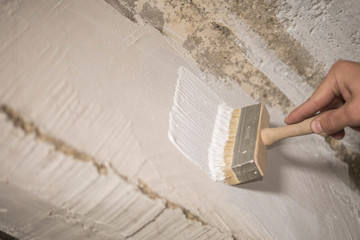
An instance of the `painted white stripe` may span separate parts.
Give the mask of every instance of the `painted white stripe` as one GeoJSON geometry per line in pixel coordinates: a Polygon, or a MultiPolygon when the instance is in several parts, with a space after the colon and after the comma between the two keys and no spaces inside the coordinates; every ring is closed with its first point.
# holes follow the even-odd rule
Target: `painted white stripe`
{"type": "Polygon", "coordinates": [[[233,109],[227,106],[221,98],[220,98],[198,78],[184,67],[180,67],[178,72],[179,74],[177,81],[174,99],[174,104],[171,111],[169,121],[169,130],[168,134],[171,141],[179,150],[186,157],[208,174],[213,180],[220,181],[224,180],[224,176],[222,172],[223,162],[223,151],[228,138],[228,129],[233,109]]]}

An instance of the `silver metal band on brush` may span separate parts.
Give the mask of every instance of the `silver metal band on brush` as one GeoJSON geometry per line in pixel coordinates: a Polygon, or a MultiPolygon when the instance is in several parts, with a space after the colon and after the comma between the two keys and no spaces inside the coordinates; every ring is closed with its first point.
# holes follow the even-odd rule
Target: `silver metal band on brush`
{"type": "Polygon", "coordinates": [[[236,139],[233,156],[232,169],[240,183],[245,182],[261,180],[262,176],[256,165],[254,157],[255,151],[259,119],[261,108],[261,104],[258,104],[246,107],[241,109],[239,124],[236,135],[236,139]]]}

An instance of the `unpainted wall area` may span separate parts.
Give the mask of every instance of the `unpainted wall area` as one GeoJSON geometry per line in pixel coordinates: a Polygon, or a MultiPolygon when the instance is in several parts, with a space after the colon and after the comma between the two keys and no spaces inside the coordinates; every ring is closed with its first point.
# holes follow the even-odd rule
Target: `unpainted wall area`
{"type": "MultiPolygon", "coordinates": [[[[147,1],[105,0],[127,18],[136,23],[140,21],[151,25],[172,41],[182,45],[185,50],[184,56],[190,57],[201,70],[209,73],[220,79],[231,79],[237,81],[244,90],[254,99],[287,114],[298,105],[307,99],[322,80],[333,63],[341,59],[360,61],[360,28],[358,24],[360,20],[358,12],[360,5],[359,1],[352,1],[345,4],[330,0],[308,1],[297,3],[290,1],[200,1],[175,1],[157,0],[147,1]]],[[[341,143],[327,137],[327,142],[339,158],[349,165],[349,173],[353,186],[360,189],[360,161],[359,146],[360,142],[355,134],[348,129],[350,136],[341,143]]]]}

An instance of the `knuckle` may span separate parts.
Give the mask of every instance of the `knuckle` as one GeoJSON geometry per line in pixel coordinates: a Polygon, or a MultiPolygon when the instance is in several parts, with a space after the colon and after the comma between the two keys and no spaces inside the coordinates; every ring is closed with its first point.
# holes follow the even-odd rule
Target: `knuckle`
{"type": "Polygon", "coordinates": [[[349,63],[349,61],[343,60],[339,60],[337,61],[333,64],[331,68],[334,69],[342,69],[343,67],[348,65],[349,63]]]}
{"type": "Polygon", "coordinates": [[[331,71],[333,72],[335,76],[340,76],[346,69],[350,64],[351,66],[351,62],[350,62],[346,60],[339,60],[333,64],[330,70],[331,71]]]}
{"type": "Polygon", "coordinates": [[[322,106],[321,104],[321,100],[316,98],[313,96],[311,96],[308,100],[308,101],[312,106],[311,105],[312,109],[320,110],[322,106]]]}
{"type": "Polygon", "coordinates": [[[330,112],[325,120],[325,125],[323,127],[324,131],[327,132],[332,132],[337,128],[338,122],[336,118],[335,117],[333,112],[331,112],[331,114],[330,112]]]}

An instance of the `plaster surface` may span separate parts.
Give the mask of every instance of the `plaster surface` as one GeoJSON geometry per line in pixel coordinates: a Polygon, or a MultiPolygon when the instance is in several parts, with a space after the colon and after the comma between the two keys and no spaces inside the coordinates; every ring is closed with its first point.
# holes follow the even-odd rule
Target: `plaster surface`
{"type": "MultiPolygon", "coordinates": [[[[187,159],[172,145],[167,136],[169,115],[173,101],[178,68],[184,66],[189,69],[232,107],[240,107],[263,101],[268,105],[272,126],[281,125],[284,115],[309,95],[321,78],[332,60],[298,38],[299,32],[289,30],[278,22],[294,13],[287,8],[288,16],[276,3],[244,2],[243,8],[215,2],[119,1],[114,0],[64,1],[2,1],[0,9],[0,105],[0,165],[0,230],[19,238],[32,239],[61,239],[65,236],[78,236],[83,239],[350,239],[356,239],[360,233],[360,201],[355,178],[349,178],[348,169],[359,161],[358,135],[351,134],[339,144],[315,135],[285,140],[268,149],[267,174],[263,181],[235,187],[214,182],[187,159]],[[266,17],[255,22],[253,14],[266,17]],[[19,209],[24,209],[25,214],[20,216],[19,209]],[[30,202],[35,208],[26,207],[30,202]]],[[[350,53],[354,46],[345,44],[350,53]]],[[[326,10],[331,15],[335,6],[326,10]]],[[[343,25],[349,18],[340,18],[343,25]]]]}
{"type": "MultiPolygon", "coordinates": [[[[164,17],[163,25],[154,27],[170,40],[174,46],[182,46],[177,48],[187,59],[202,70],[224,81],[230,79],[234,80],[254,99],[277,109],[286,114],[309,97],[315,88],[319,84],[329,68],[337,60],[342,58],[360,62],[357,52],[358,15],[354,13],[360,8],[358,1],[352,1],[348,3],[349,7],[332,1],[319,1],[313,2],[307,1],[297,5],[291,1],[240,1],[233,2],[211,1],[171,2],[164,0],[142,1],[125,1],[113,0],[107,2],[116,8],[120,13],[124,14],[123,8],[118,8],[119,4],[128,10],[136,18],[135,22],[143,22],[153,25],[153,18],[164,17]],[[157,9],[144,16],[144,5],[157,9]],[[334,48],[335,43],[337,50],[335,54],[328,50],[334,48]],[[295,36],[307,36],[301,38],[295,36]],[[306,37],[306,42],[302,41],[306,37]]],[[[351,129],[347,129],[347,136],[342,142],[336,142],[330,138],[325,139],[337,157],[349,165],[349,177],[354,186],[359,190],[360,182],[359,139],[351,129]]]]}

